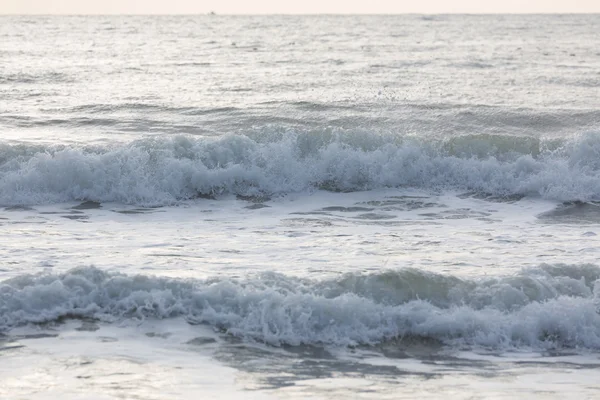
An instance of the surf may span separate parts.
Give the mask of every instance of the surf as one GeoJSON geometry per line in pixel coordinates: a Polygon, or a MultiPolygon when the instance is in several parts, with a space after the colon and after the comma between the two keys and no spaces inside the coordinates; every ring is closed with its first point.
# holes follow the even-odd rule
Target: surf
{"type": "Polygon", "coordinates": [[[193,198],[231,194],[246,196],[273,195],[316,190],[349,191],[410,187],[431,190],[454,190],[471,191],[497,196],[531,196],[560,201],[588,201],[600,199],[600,135],[596,133],[583,134],[561,141],[522,137],[469,136],[438,140],[425,140],[407,136],[324,130],[315,132],[276,131],[251,135],[228,135],[217,138],[178,136],[138,140],[122,145],[95,146],[20,144],[5,143],[0,146],[0,204],[4,206],[48,204],[72,201],[112,202],[151,206],[170,205],[193,198]]]}
{"type": "Polygon", "coordinates": [[[524,269],[519,274],[471,280],[412,269],[389,270],[370,274],[348,273],[341,277],[318,280],[268,273],[238,279],[214,277],[202,280],[178,279],[108,272],[92,267],[81,267],[59,274],[20,275],[0,283],[0,327],[2,331],[29,324],[48,325],[70,319],[94,319],[110,323],[127,320],[164,319],[183,317],[191,324],[205,324],[230,335],[275,345],[332,345],[341,346],[370,345],[406,337],[420,337],[438,341],[450,346],[480,346],[499,349],[600,348],[600,267],[593,265],[572,265],[556,264],[524,269]]]}

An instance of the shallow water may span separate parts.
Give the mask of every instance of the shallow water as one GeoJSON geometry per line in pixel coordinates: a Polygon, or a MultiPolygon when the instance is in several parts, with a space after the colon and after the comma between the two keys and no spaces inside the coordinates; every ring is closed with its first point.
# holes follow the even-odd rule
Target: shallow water
{"type": "Polygon", "coordinates": [[[0,17],[0,56],[11,61],[0,66],[0,362],[0,397],[37,399],[196,398],[452,398],[596,398],[600,351],[600,276],[598,236],[600,229],[600,119],[598,97],[600,55],[595,48],[596,16],[563,16],[179,17],[0,17]]]}

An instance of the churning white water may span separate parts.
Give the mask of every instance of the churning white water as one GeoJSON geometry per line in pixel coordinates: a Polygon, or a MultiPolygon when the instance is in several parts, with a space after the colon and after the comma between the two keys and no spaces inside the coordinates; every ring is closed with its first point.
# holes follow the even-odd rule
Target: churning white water
{"type": "Polygon", "coordinates": [[[598,16],[554,16],[50,17],[0,17],[0,271],[0,398],[54,399],[291,398],[406,398],[443,396],[449,398],[596,398],[600,392],[596,377],[600,363],[600,128],[598,16]]]}

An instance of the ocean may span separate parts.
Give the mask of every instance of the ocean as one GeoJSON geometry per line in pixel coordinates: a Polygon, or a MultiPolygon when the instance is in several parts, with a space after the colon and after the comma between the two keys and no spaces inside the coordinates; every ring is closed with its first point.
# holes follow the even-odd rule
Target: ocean
{"type": "Polygon", "coordinates": [[[418,399],[595,399],[600,397],[600,52],[599,15],[560,15],[232,16],[0,16],[0,399],[418,399]]]}

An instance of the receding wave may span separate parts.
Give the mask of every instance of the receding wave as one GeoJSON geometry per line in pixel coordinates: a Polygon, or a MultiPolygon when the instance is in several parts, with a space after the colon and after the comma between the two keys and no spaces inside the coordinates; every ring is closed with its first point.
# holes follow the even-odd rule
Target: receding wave
{"type": "Polygon", "coordinates": [[[201,196],[228,194],[253,195],[273,195],[316,189],[340,191],[366,190],[390,187],[408,187],[439,190],[449,189],[474,191],[500,196],[533,196],[562,201],[588,201],[600,199],[600,133],[587,133],[568,139],[548,140],[532,137],[474,135],[427,141],[417,138],[352,131],[279,132],[275,130],[247,135],[229,135],[217,138],[178,136],[138,140],[125,145],[101,147],[47,146],[23,144],[0,144],[0,205],[30,205],[81,200],[148,205],[164,205],[201,196]]]}
{"type": "Polygon", "coordinates": [[[272,273],[241,279],[216,278],[204,280],[185,280],[138,275],[134,276],[106,272],[92,267],[78,268],[59,275],[22,275],[0,283],[0,331],[27,324],[53,323],[69,318],[93,318],[109,322],[130,319],[185,317],[191,323],[209,325],[235,336],[275,344],[326,344],[341,345],[374,344],[407,336],[429,338],[451,345],[483,346],[504,349],[524,347],[537,349],[558,348],[583,348],[600,349],[600,268],[594,265],[543,265],[512,276],[469,280],[410,269],[389,271],[372,274],[348,274],[336,279],[309,280],[272,273]]]}

